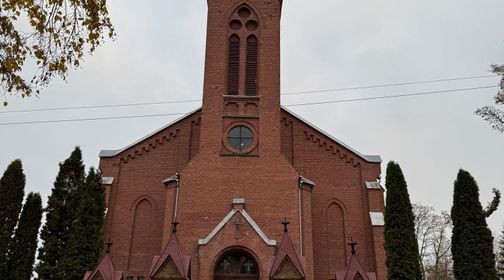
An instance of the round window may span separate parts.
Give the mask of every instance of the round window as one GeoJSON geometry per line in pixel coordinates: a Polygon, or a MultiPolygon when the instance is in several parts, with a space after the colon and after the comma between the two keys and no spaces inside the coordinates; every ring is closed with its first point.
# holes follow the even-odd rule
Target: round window
{"type": "Polygon", "coordinates": [[[228,143],[231,147],[239,151],[243,151],[250,147],[253,144],[254,140],[254,135],[251,129],[245,126],[241,125],[240,126],[236,126],[229,130],[227,137],[228,143]]]}

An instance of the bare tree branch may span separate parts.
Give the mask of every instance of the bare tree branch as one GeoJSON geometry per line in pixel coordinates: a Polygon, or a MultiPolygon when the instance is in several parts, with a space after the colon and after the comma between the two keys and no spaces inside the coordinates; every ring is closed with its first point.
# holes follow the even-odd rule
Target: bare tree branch
{"type": "Polygon", "coordinates": [[[494,211],[496,211],[500,203],[501,194],[499,190],[495,188],[492,190],[494,194],[494,198],[493,199],[485,209],[484,211],[483,209],[483,213],[485,217],[489,217],[494,211]]]}
{"type": "MultiPolygon", "coordinates": [[[[497,108],[493,106],[485,106],[476,110],[475,114],[481,117],[491,125],[493,129],[498,131],[504,134],[504,111],[497,108]]],[[[499,84],[500,90],[494,99],[497,105],[504,105],[504,65],[492,65],[492,72],[498,75],[501,75],[502,77],[499,84]]]]}
{"type": "Polygon", "coordinates": [[[422,277],[426,280],[453,280],[451,252],[451,243],[450,234],[452,226],[451,217],[447,212],[437,213],[433,207],[414,204],[413,209],[415,217],[415,225],[418,243],[419,243],[419,252],[421,259],[422,277]]]}

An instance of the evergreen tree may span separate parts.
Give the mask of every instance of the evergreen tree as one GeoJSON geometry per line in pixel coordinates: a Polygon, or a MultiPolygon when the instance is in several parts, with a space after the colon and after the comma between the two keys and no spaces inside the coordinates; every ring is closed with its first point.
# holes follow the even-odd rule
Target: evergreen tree
{"type": "Polygon", "coordinates": [[[453,221],[452,242],[452,252],[454,265],[454,275],[457,280],[471,280],[475,279],[484,280],[497,279],[497,275],[495,267],[495,257],[493,251],[493,238],[491,232],[488,228],[482,206],[479,200],[479,189],[475,180],[467,171],[460,170],[454,185],[453,205],[451,211],[451,216],[453,221]]]}
{"type": "Polygon", "coordinates": [[[504,279],[504,226],[499,237],[497,252],[497,264],[496,262],[497,267],[496,267],[499,279],[504,279]]]}
{"type": "Polygon", "coordinates": [[[14,160],[8,167],[0,180],[0,275],[5,275],[7,267],[7,255],[9,243],[11,242],[12,236],[21,210],[24,194],[25,180],[25,176],[23,172],[21,160],[14,160]]]}
{"type": "Polygon", "coordinates": [[[78,202],[71,205],[75,205],[73,218],[75,218],[69,231],[67,245],[61,263],[62,269],[64,272],[64,279],[75,280],[80,280],[86,271],[91,270],[96,264],[99,258],[102,247],[102,241],[101,234],[104,218],[105,206],[104,191],[101,182],[101,175],[91,168],[84,184],[78,188],[72,202],[78,202]]]}
{"type": "Polygon", "coordinates": [[[68,230],[71,224],[72,218],[70,217],[68,204],[74,194],[78,186],[82,184],[85,174],[82,159],[82,154],[80,148],[76,147],[68,159],[60,164],[60,169],[54,184],[51,195],[48,199],[46,222],[41,231],[42,247],[40,248],[38,258],[40,262],[37,267],[38,279],[43,280],[52,280],[65,279],[60,263],[67,244],[68,234],[68,230]]]}
{"type": "Polygon", "coordinates": [[[31,278],[33,271],[33,267],[37,246],[37,238],[42,216],[42,203],[40,195],[37,193],[30,193],[28,196],[22,211],[16,231],[12,241],[9,247],[8,260],[7,264],[8,272],[5,279],[20,280],[28,280],[31,278]]]}
{"type": "Polygon", "coordinates": [[[420,267],[420,258],[418,252],[418,243],[415,235],[414,218],[407,188],[407,185],[400,167],[396,162],[389,162],[387,167],[386,182],[386,187],[387,191],[385,213],[385,227],[384,232],[385,238],[386,262],[388,270],[388,279],[395,280],[418,280],[422,279],[422,275],[420,267]]]}

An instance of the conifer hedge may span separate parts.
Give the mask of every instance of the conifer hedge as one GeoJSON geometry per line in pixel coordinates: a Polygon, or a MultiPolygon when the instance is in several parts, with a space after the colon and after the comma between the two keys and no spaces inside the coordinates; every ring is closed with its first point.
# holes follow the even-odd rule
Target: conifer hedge
{"type": "Polygon", "coordinates": [[[414,219],[406,182],[399,164],[393,162],[389,162],[387,167],[386,180],[386,188],[387,190],[385,212],[385,225],[384,232],[385,238],[386,264],[388,271],[388,279],[393,280],[422,280],[422,275],[420,265],[420,258],[418,252],[418,245],[415,233],[414,219]]]}
{"type": "Polygon", "coordinates": [[[8,167],[0,180],[0,275],[6,275],[7,271],[7,254],[9,245],[11,241],[15,226],[16,226],[21,209],[24,195],[25,181],[25,176],[23,172],[22,164],[21,160],[14,160],[8,167]]]}
{"type": "Polygon", "coordinates": [[[26,280],[31,279],[37,248],[37,239],[43,211],[41,198],[38,193],[29,193],[24,206],[12,241],[9,247],[8,262],[8,275],[7,279],[26,280]]]}
{"type": "Polygon", "coordinates": [[[493,280],[498,279],[495,267],[495,257],[493,251],[493,239],[492,234],[487,225],[484,211],[479,199],[479,189],[476,182],[468,171],[460,170],[454,184],[453,205],[451,211],[451,216],[453,221],[452,248],[454,275],[457,280],[493,280]]]}
{"type": "Polygon", "coordinates": [[[67,280],[61,264],[64,253],[66,249],[69,229],[73,220],[70,214],[70,210],[71,198],[75,195],[75,191],[84,180],[85,172],[85,168],[82,159],[82,152],[77,146],[68,159],[59,164],[60,169],[55,181],[54,186],[48,200],[48,204],[46,210],[46,221],[41,232],[42,246],[39,250],[37,271],[39,280],[67,280]]]}

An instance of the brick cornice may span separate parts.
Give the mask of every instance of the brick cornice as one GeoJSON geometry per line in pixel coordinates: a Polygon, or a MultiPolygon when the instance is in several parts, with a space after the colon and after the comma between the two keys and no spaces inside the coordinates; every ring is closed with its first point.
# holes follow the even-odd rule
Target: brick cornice
{"type": "Polygon", "coordinates": [[[179,133],[180,129],[175,129],[172,131],[166,131],[152,137],[139,144],[128,149],[120,154],[120,159],[123,163],[127,163],[131,160],[135,159],[137,157],[141,156],[145,153],[157,148],[158,146],[162,145],[167,142],[168,142],[177,137],[178,132],[179,133]]]}
{"type": "Polygon", "coordinates": [[[356,158],[353,154],[349,152],[344,148],[336,144],[330,142],[334,142],[327,139],[325,139],[315,132],[306,130],[303,132],[306,140],[317,145],[321,148],[332,154],[336,155],[342,160],[343,160],[347,163],[351,164],[355,167],[361,164],[360,160],[356,158]]]}

